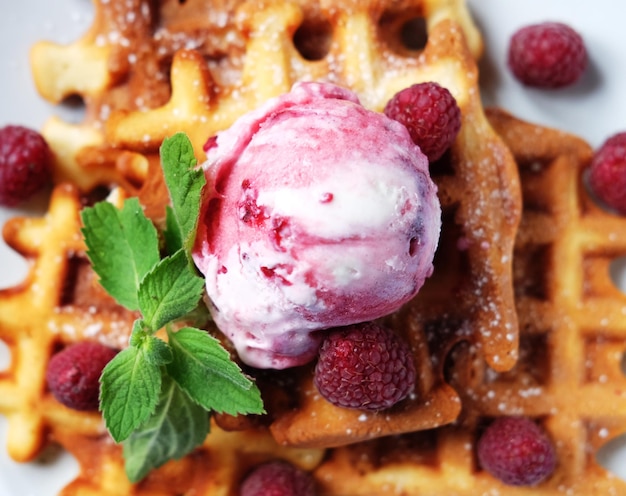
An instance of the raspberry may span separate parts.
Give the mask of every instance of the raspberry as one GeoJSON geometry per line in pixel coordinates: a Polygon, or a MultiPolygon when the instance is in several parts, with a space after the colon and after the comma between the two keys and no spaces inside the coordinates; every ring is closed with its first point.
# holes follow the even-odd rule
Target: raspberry
{"type": "Polygon", "coordinates": [[[48,387],[56,399],[61,403],[73,409],[86,411],[97,410],[99,405],[99,379],[104,367],[116,354],[116,350],[95,342],[81,342],[69,346],[54,355],[49,362],[46,373],[46,379],[48,387]]]}
{"type": "Polygon", "coordinates": [[[439,159],[455,140],[461,126],[461,112],[452,94],[445,88],[434,82],[416,84],[397,93],[385,106],[384,114],[406,126],[412,139],[427,157],[431,163],[439,159]]]}
{"type": "Polygon", "coordinates": [[[314,381],[321,395],[333,404],[344,407],[376,411],[388,408],[405,398],[413,390],[415,382],[415,368],[410,347],[391,330],[375,323],[371,322],[338,329],[330,333],[321,345],[318,361],[315,368],[314,381]]]}
{"type": "Polygon", "coordinates": [[[314,480],[310,474],[294,466],[287,462],[276,460],[259,465],[251,472],[246,477],[241,485],[239,495],[242,496],[315,496],[316,492],[314,480]]]}
{"type": "Polygon", "coordinates": [[[556,453],[552,442],[545,431],[528,417],[500,417],[488,426],[478,441],[477,450],[478,459],[482,468],[506,484],[518,486],[531,486],[539,483],[552,474],[556,465],[556,453]]]}
{"type": "Polygon", "coordinates": [[[514,33],[510,41],[508,55],[508,64],[515,77],[525,85],[543,88],[558,88],[571,85],[581,77],[587,65],[587,53],[582,37],[570,27],[564,24],[555,22],[546,22],[524,27],[514,33]]]}
{"type": "Polygon", "coordinates": [[[0,129],[0,205],[7,206],[15,206],[26,200],[49,184],[52,178],[51,163],[51,155],[48,145],[40,134],[30,129],[20,126],[6,126],[0,129]]]}
{"type": "Polygon", "coordinates": [[[590,165],[589,172],[589,184],[592,190],[601,202],[614,209],[620,213],[626,215],[626,131],[615,135],[606,140],[602,146],[596,151],[590,165]]]}

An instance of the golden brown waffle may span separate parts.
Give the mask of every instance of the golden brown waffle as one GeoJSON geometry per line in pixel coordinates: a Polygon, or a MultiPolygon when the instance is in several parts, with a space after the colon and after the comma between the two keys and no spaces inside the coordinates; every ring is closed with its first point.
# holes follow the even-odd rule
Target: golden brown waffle
{"type": "MultiPolygon", "coordinates": [[[[85,190],[101,183],[113,181],[132,191],[150,177],[147,172],[164,137],[182,129],[191,137],[200,160],[205,139],[231,124],[241,114],[273,96],[286,92],[295,81],[313,79],[335,82],[355,90],[365,105],[379,111],[398,90],[422,80],[435,80],[451,89],[464,115],[462,129],[439,180],[442,200],[448,210],[449,224],[462,226],[456,231],[467,246],[465,265],[458,283],[459,299],[458,313],[475,341],[481,344],[493,368],[508,370],[515,361],[517,348],[516,323],[511,287],[511,248],[519,213],[519,194],[512,159],[484,119],[479,98],[474,57],[481,51],[481,41],[462,1],[394,2],[354,2],[337,9],[332,2],[206,2],[164,3],[152,9],[130,2],[114,1],[98,4],[96,21],[87,35],[73,45],[61,47],[43,43],[33,49],[34,77],[43,95],[55,101],[73,92],[83,95],[88,113],[82,125],[70,127],[53,118],[43,131],[59,157],[59,178],[71,180],[85,190]],[[403,32],[422,18],[428,26],[428,43],[417,50],[403,42],[403,32]],[[86,58],[92,87],[82,88],[86,74],[80,71],[86,58]],[[325,51],[312,54],[310,40],[319,40],[325,51]],[[68,63],[77,71],[53,72],[62,62],[68,63]],[[210,3],[213,14],[200,16],[210,3]],[[193,50],[181,49],[183,37],[193,50]]],[[[417,394],[393,411],[369,416],[333,407],[317,396],[307,373],[298,386],[298,398],[283,411],[275,411],[272,431],[279,442],[300,446],[332,446],[388,434],[406,432],[449,423],[459,414],[458,396],[444,382],[429,356],[446,351],[445,344],[432,351],[423,332],[412,324],[410,310],[395,317],[395,327],[405,330],[416,351],[420,381],[417,394]]]]}
{"type": "Polygon", "coordinates": [[[593,152],[585,142],[573,136],[520,121],[499,109],[488,112],[490,121],[511,148],[519,165],[524,201],[523,216],[516,242],[514,260],[516,301],[520,322],[520,360],[510,372],[497,373],[487,367],[480,349],[461,343],[451,354],[447,369],[450,380],[462,396],[463,412],[458,422],[444,428],[337,449],[315,474],[330,494],[503,495],[593,495],[626,494],[626,484],[598,466],[595,455],[599,447],[626,430],[626,379],[620,366],[626,349],[626,297],[611,280],[609,267],[614,258],[626,255],[626,219],[608,214],[593,203],[583,184],[583,172],[593,152]],[[491,419],[505,415],[523,415],[536,419],[545,427],[555,443],[558,460],[556,472],[537,488],[509,488],[478,468],[474,448],[480,429],[491,419]]]}
{"type": "MultiPolygon", "coordinates": [[[[357,91],[368,106],[382,107],[391,94],[415,81],[414,71],[404,69],[402,31],[407,22],[424,19],[431,27],[443,19],[454,19],[463,29],[475,57],[482,51],[482,41],[463,0],[427,0],[347,2],[338,6],[332,1],[322,1],[164,0],[149,2],[141,0],[95,1],[95,19],[90,30],[79,40],[66,46],[45,42],[36,43],[31,54],[34,80],[42,96],[55,104],[72,95],[79,95],[85,103],[86,117],[81,125],[72,125],[55,118],[50,119],[42,131],[57,153],[57,178],[75,183],[85,190],[104,182],[123,182],[127,175],[145,177],[146,169],[119,170],[111,161],[99,160],[85,150],[131,143],[140,150],[154,152],[164,137],[175,129],[189,131],[200,157],[202,144],[214,132],[229,126],[239,115],[257,106],[268,98],[287,91],[295,81],[306,79],[336,79],[357,91]],[[192,66],[178,75],[171,67],[175,55],[184,49],[193,51],[179,57],[179,65],[192,66]],[[137,113],[124,119],[117,115],[114,125],[106,126],[111,114],[119,110],[137,113]],[[141,112],[163,106],[156,118],[154,112],[141,118],[141,112]]],[[[447,80],[456,76],[453,72],[439,76],[447,80]]]]}
{"type": "Polygon", "coordinates": [[[5,225],[3,234],[8,244],[31,261],[30,274],[21,286],[0,291],[0,338],[10,347],[12,359],[9,369],[0,374],[0,412],[8,418],[9,430],[7,449],[11,457],[22,462],[33,460],[40,452],[45,443],[52,441],[59,443],[76,456],[81,468],[79,476],[62,494],[66,495],[177,494],[185,488],[201,491],[197,494],[225,494],[249,467],[264,460],[281,457],[309,471],[318,464],[325,451],[287,448],[277,445],[266,429],[250,429],[237,433],[227,433],[214,425],[204,445],[185,460],[167,464],[133,488],[125,475],[120,446],[115,446],[106,432],[100,414],[75,411],[58,403],[46,389],[44,376],[48,359],[58,346],[84,340],[98,340],[110,346],[119,348],[126,345],[136,315],[118,306],[97,283],[85,256],[79,221],[80,208],[87,199],[81,196],[75,187],[65,184],[54,188],[47,215],[42,218],[15,218],[5,225]]]}
{"type": "Polygon", "coordinates": [[[138,484],[131,484],[126,477],[120,447],[113,444],[108,437],[84,437],[70,429],[54,431],[54,438],[64,446],[69,448],[80,464],[80,475],[61,492],[60,496],[167,496],[178,495],[235,496],[240,481],[249,470],[261,463],[279,458],[288,461],[304,470],[310,471],[320,464],[324,450],[302,450],[280,447],[266,431],[226,432],[213,425],[205,443],[192,454],[180,460],[172,461],[152,472],[138,484]]]}
{"type": "MultiPolygon", "coordinates": [[[[11,221],[4,230],[5,240],[32,261],[33,271],[20,287],[0,292],[0,338],[8,343],[14,359],[8,371],[0,376],[0,412],[9,416],[9,453],[18,460],[33,459],[49,434],[81,459],[83,472],[73,487],[100,495],[114,489],[120,470],[104,473],[104,466],[120,466],[119,453],[109,445],[98,416],[73,412],[57,404],[44,389],[43,370],[57,343],[96,338],[122,347],[134,316],[117,308],[92,281],[78,233],[78,212],[85,195],[93,195],[98,186],[120,185],[129,194],[138,194],[157,223],[163,212],[162,184],[158,171],[158,148],[163,138],[180,130],[191,136],[200,161],[205,140],[268,98],[287,91],[295,81],[314,79],[330,81],[355,89],[366,106],[379,111],[394,93],[413,83],[432,79],[452,91],[462,111],[462,129],[450,152],[432,168],[444,210],[443,234],[434,275],[416,300],[388,320],[409,339],[414,350],[419,377],[415,395],[385,413],[371,414],[337,408],[318,397],[312,385],[310,370],[305,368],[288,378],[259,374],[270,412],[269,429],[278,443],[307,449],[310,457],[320,453],[317,447],[336,446],[372,438],[432,428],[453,422],[462,408],[458,393],[447,383],[442,371],[448,351],[461,339],[475,346],[493,369],[504,372],[516,364],[518,341],[512,286],[512,248],[521,209],[518,177],[510,152],[485,119],[479,97],[475,59],[481,51],[481,40],[461,0],[434,0],[391,2],[305,2],[168,1],[111,0],[96,3],[96,18],[90,31],[76,43],[63,47],[44,42],[32,51],[33,72],[41,94],[54,102],[76,93],[85,101],[86,118],[79,126],[52,118],[42,131],[56,154],[57,186],[45,219],[11,221]],[[422,18],[429,29],[425,47],[406,37],[408,28],[417,26],[422,18]],[[26,324],[15,316],[30,312],[38,298],[46,302],[39,311],[30,313],[26,324]],[[448,324],[446,332],[436,332],[430,322],[441,316],[448,324]],[[89,454],[109,461],[101,465],[88,464],[89,454]],[[37,367],[31,367],[31,357],[37,357],[37,367]]],[[[241,433],[242,438],[267,434],[262,428],[241,433]]],[[[294,448],[279,452],[274,444],[268,451],[286,457],[294,448]]],[[[232,419],[217,418],[224,428],[233,429],[232,419]]],[[[228,494],[229,481],[220,486],[228,494]]],[[[219,449],[209,456],[220,458],[219,449]]]]}
{"type": "Polygon", "coordinates": [[[69,426],[82,433],[102,432],[99,415],[84,414],[61,407],[46,391],[44,374],[49,357],[59,344],[85,339],[97,339],[119,348],[126,340],[134,317],[106,297],[98,286],[90,284],[88,263],[82,254],[83,244],[79,229],[79,199],[75,188],[68,185],[57,187],[52,197],[48,214],[42,218],[15,218],[4,226],[3,235],[8,244],[31,262],[30,271],[25,281],[17,287],[0,291],[0,337],[11,349],[11,366],[0,374],[0,411],[9,419],[8,452],[17,461],[31,460],[43,446],[47,429],[52,424],[60,423],[69,426]]]}
{"type": "MultiPolygon", "coordinates": [[[[415,299],[399,312],[388,319],[395,329],[406,336],[413,346],[420,383],[414,396],[393,409],[378,415],[369,415],[332,406],[317,395],[309,375],[299,386],[299,402],[270,426],[278,442],[301,446],[335,446],[379,436],[409,432],[445,424],[456,418],[460,405],[456,395],[443,380],[441,366],[450,347],[461,337],[480,346],[490,366],[498,370],[510,370],[517,357],[517,323],[513,300],[511,270],[513,241],[520,211],[518,178],[510,153],[491,129],[484,117],[478,92],[476,66],[465,44],[463,34],[451,21],[443,21],[431,28],[427,44],[416,58],[407,57],[404,69],[410,77],[401,81],[432,79],[448,86],[455,95],[462,111],[463,121],[460,133],[449,154],[430,168],[437,184],[444,212],[442,239],[435,262],[435,272],[415,299]],[[431,339],[427,317],[444,315],[454,327],[446,337],[440,333],[431,339]],[[452,289],[455,303],[450,306],[452,289]],[[460,243],[464,248],[461,253],[457,248],[460,243]]],[[[385,99],[373,107],[378,109],[398,89],[380,80],[380,91],[387,91],[385,99]]]]}

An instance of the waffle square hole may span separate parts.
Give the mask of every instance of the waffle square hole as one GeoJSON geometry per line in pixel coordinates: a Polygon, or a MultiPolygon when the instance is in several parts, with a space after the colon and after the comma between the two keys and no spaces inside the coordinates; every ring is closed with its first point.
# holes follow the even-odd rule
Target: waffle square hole
{"type": "Polygon", "coordinates": [[[4,372],[10,369],[12,361],[11,356],[10,348],[4,341],[0,340],[0,373],[4,372]]]}
{"type": "Polygon", "coordinates": [[[402,464],[417,465],[435,467],[439,464],[438,445],[438,430],[431,429],[395,436],[390,436],[365,442],[352,448],[352,463],[360,471],[366,473],[386,466],[402,464]]]}
{"type": "Polygon", "coordinates": [[[550,263],[551,257],[551,245],[544,245],[532,246],[526,246],[520,250],[516,250],[513,267],[513,272],[515,292],[517,298],[524,297],[534,298],[540,300],[545,300],[548,296],[547,291],[548,287],[546,279],[546,266],[550,263]]]}
{"type": "Polygon", "coordinates": [[[626,346],[622,340],[616,339],[612,339],[605,336],[600,335],[596,336],[590,336],[585,340],[584,371],[584,379],[586,383],[606,384],[609,383],[620,383],[626,386],[626,381],[625,372],[626,360],[625,356],[626,350],[626,346]]]}
{"type": "Polygon", "coordinates": [[[626,257],[622,256],[617,258],[610,263],[609,270],[609,275],[612,281],[622,292],[626,293],[626,257]]]}
{"type": "Polygon", "coordinates": [[[550,182],[549,174],[552,160],[528,160],[519,163],[520,175],[522,187],[522,191],[524,210],[534,212],[550,212],[550,209],[553,204],[553,200],[550,195],[550,190],[547,186],[550,182]]]}
{"type": "Polygon", "coordinates": [[[330,22],[326,19],[322,17],[311,17],[304,20],[295,32],[293,38],[293,43],[298,52],[305,60],[312,61],[318,61],[324,59],[330,51],[332,43],[333,33],[333,28],[330,22]]]}
{"type": "Polygon", "coordinates": [[[67,267],[62,290],[59,299],[59,306],[64,307],[71,306],[85,308],[91,308],[97,306],[101,308],[115,305],[114,301],[100,285],[88,259],[78,255],[73,255],[68,258],[67,267]]]}
{"type": "Polygon", "coordinates": [[[389,9],[381,15],[378,25],[378,35],[381,41],[392,51],[403,56],[414,56],[422,51],[426,46],[428,39],[427,24],[422,11],[418,9],[397,10],[389,9]]]}
{"type": "Polygon", "coordinates": [[[519,353],[519,358],[513,369],[507,372],[499,373],[489,371],[487,382],[515,383],[518,387],[527,388],[537,387],[547,384],[550,378],[550,355],[547,334],[541,333],[536,334],[523,334],[520,336],[519,353]]]}

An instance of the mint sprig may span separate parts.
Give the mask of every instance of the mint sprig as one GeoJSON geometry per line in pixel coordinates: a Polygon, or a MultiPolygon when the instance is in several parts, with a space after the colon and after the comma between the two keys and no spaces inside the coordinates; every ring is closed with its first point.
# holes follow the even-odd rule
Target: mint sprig
{"type": "Polygon", "coordinates": [[[157,467],[169,460],[181,458],[203,442],[209,430],[209,421],[205,409],[193,402],[188,395],[181,391],[176,383],[165,375],[157,407],[154,413],[141,429],[133,432],[124,444],[123,452],[125,460],[125,467],[129,479],[136,481],[146,476],[152,468],[157,467]]]}
{"type": "Polygon", "coordinates": [[[172,361],[167,365],[170,376],[175,379],[178,384],[196,402],[208,410],[235,415],[241,411],[248,411],[262,408],[261,404],[256,403],[256,398],[251,398],[247,391],[248,387],[247,378],[238,372],[238,366],[230,360],[228,352],[218,345],[217,340],[208,334],[190,327],[186,327],[176,332],[169,332],[169,341],[173,354],[172,361]]]}
{"type": "Polygon", "coordinates": [[[101,391],[100,395],[101,407],[107,428],[115,441],[120,442],[127,438],[130,434],[147,421],[154,411],[158,402],[162,379],[161,374],[161,368],[157,360],[152,359],[149,350],[149,346],[144,345],[140,347],[131,346],[121,351],[104,369],[101,380],[101,391]]]}
{"type": "Polygon", "coordinates": [[[202,295],[204,284],[203,279],[196,275],[184,250],[180,249],[171,256],[166,257],[156,264],[154,268],[146,274],[139,286],[138,299],[139,307],[144,318],[145,324],[149,329],[159,329],[168,323],[185,316],[195,308],[202,295]]]}
{"type": "Polygon", "coordinates": [[[258,388],[243,372],[217,340],[204,330],[175,324],[183,320],[188,323],[197,317],[204,285],[193,264],[190,253],[194,242],[202,190],[205,184],[203,171],[197,168],[191,143],[184,134],[178,134],[162,142],[161,162],[171,204],[166,207],[165,254],[161,255],[160,236],[154,225],[145,215],[137,198],[127,199],[120,210],[105,201],[82,210],[83,230],[88,256],[102,285],[119,304],[142,315],[134,323],[128,347],[120,352],[105,368],[101,377],[100,407],[106,425],[114,441],[123,443],[127,476],[134,482],[140,480],[151,470],[171,459],[181,458],[203,442],[209,430],[209,418],[212,411],[239,414],[264,413],[263,404],[258,388]],[[167,341],[155,335],[163,327],[166,331],[167,341]]]}
{"type": "Polygon", "coordinates": [[[131,310],[138,310],[138,294],[139,284],[145,275],[160,260],[157,230],[144,214],[137,198],[132,198],[127,200],[121,210],[116,209],[111,203],[101,202],[90,208],[83,209],[82,219],[86,228],[83,232],[87,248],[87,252],[94,270],[100,278],[101,285],[123,306],[131,310]]]}
{"type": "Polygon", "coordinates": [[[203,187],[205,183],[203,170],[195,168],[196,162],[194,152],[185,136],[183,139],[172,139],[164,141],[160,151],[162,163],[167,164],[178,164],[174,167],[167,166],[163,167],[164,178],[169,189],[172,205],[166,207],[166,229],[164,234],[168,250],[172,253],[182,248],[187,253],[191,250],[195,237],[195,231],[198,219],[198,211],[203,187]]]}

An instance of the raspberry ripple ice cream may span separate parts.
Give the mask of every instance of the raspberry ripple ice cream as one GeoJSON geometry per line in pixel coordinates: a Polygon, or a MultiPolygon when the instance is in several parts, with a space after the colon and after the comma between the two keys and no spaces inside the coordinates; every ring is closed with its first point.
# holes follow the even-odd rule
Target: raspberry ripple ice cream
{"type": "Polygon", "coordinates": [[[230,128],[207,141],[207,161],[202,165],[207,179],[193,254],[195,263],[206,279],[207,301],[216,325],[233,343],[241,359],[252,367],[280,369],[304,364],[315,358],[321,338],[319,330],[373,320],[393,312],[414,296],[433,271],[433,257],[438,242],[441,213],[435,187],[428,173],[428,162],[403,125],[379,113],[364,109],[353,92],[327,83],[297,83],[290,92],[241,117],[230,128]]]}

